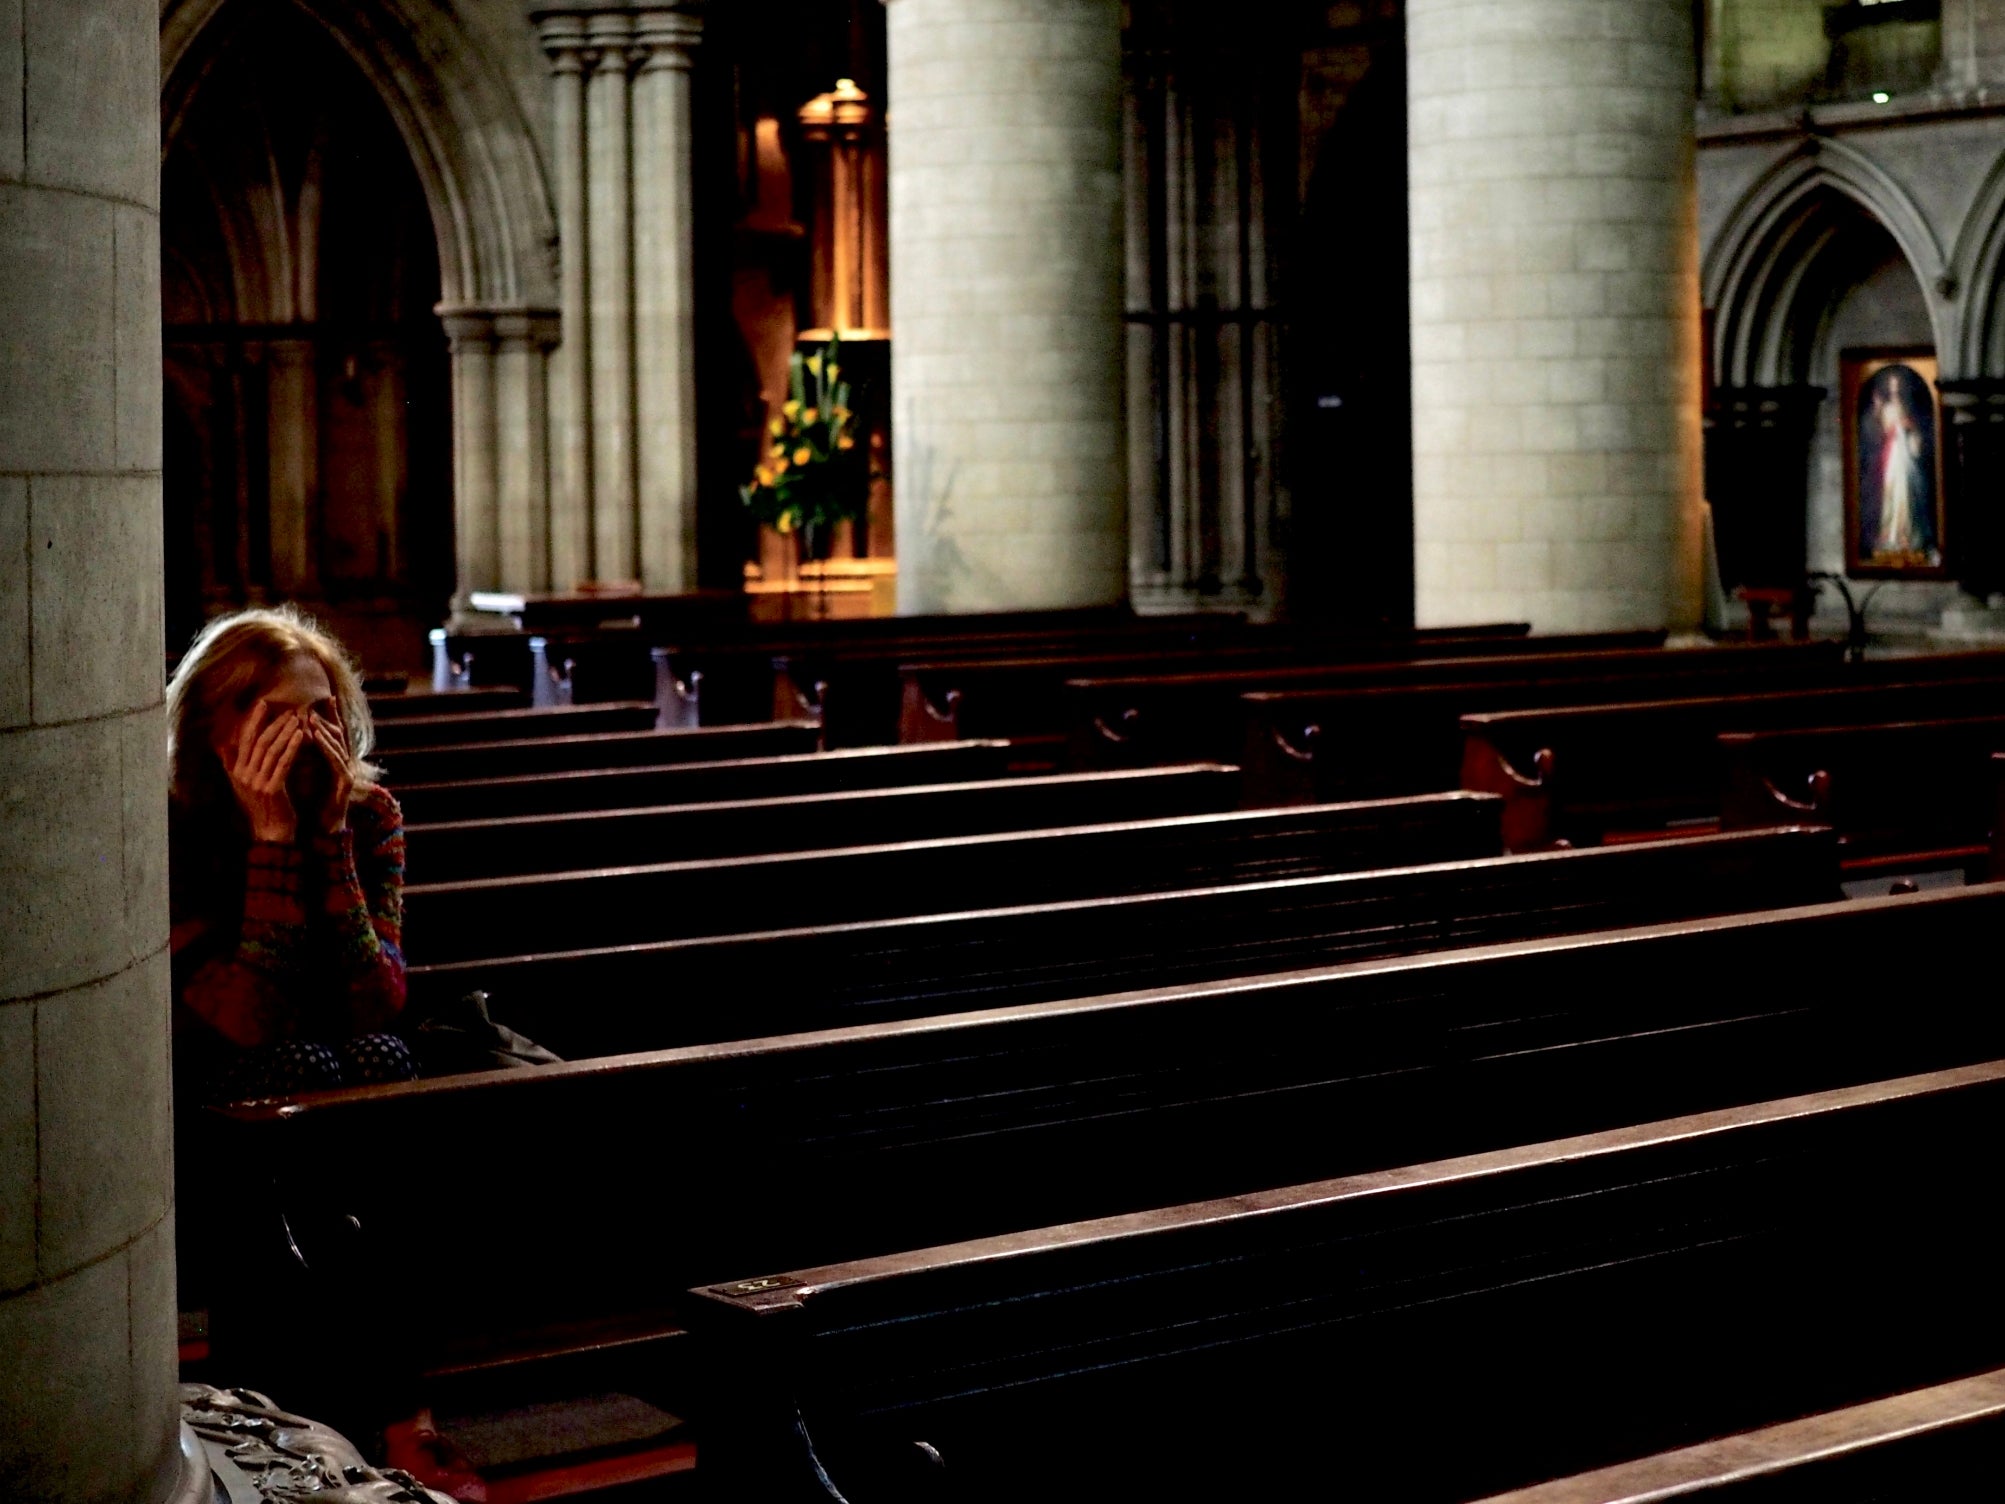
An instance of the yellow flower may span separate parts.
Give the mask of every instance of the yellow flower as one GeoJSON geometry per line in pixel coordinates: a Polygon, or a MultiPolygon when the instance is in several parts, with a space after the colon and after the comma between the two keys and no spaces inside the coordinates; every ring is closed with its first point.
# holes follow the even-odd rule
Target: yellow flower
{"type": "Polygon", "coordinates": [[[775,475],[784,474],[789,467],[789,462],[785,454],[776,456],[772,463],[772,468],[775,475]]]}
{"type": "Polygon", "coordinates": [[[832,415],[838,422],[846,420],[852,416],[851,411],[846,407],[839,404],[832,407],[832,415]]]}
{"type": "Polygon", "coordinates": [[[775,526],[777,531],[783,535],[791,533],[793,529],[793,517],[791,512],[783,513],[776,519],[775,526]]]}
{"type": "Polygon", "coordinates": [[[810,448],[804,446],[794,451],[793,458],[794,463],[802,465],[809,463],[812,458],[812,452],[810,448]]]}
{"type": "Polygon", "coordinates": [[[761,465],[755,471],[755,480],[757,485],[761,487],[770,487],[774,479],[774,474],[767,466],[761,465]]]}
{"type": "Polygon", "coordinates": [[[818,421],[820,415],[818,409],[813,408],[809,408],[802,414],[801,421],[805,424],[812,424],[818,421]]]}
{"type": "Polygon", "coordinates": [[[838,439],[837,445],[838,449],[847,451],[855,448],[855,438],[846,434],[838,439]]]}
{"type": "Polygon", "coordinates": [[[769,422],[769,432],[776,437],[784,434],[786,430],[786,422],[782,417],[776,416],[769,422]]]}
{"type": "MultiPolygon", "coordinates": [[[[798,417],[801,410],[801,402],[791,399],[782,404],[782,411],[786,418],[790,420],[798,417]]],[[[784,432],[784,428],[775,428],[775,433],[784,432]]]]}
{"type": "Polygon", "coordinates": [[[809,373],[819,378],[822,372],[823,358],[821,354],[817,353],[806,360],[806,368],[809,373]]]}

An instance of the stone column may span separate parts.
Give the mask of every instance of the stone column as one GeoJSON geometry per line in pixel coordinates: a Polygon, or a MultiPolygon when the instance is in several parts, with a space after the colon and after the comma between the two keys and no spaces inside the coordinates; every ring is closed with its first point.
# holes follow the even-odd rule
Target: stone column
{"type": "Polygon", "coordinates": [[[1121,6],[1118,0],[891,0],[888,10],[894,436],[900,611],[909,613],[1116,603],[1126,595],[1128,542],[1125,508],[1121,201],[1121,6]]]}
{"type": "Polygon", "coordinates": [[[592,512],[592,434],[589,259],[587,219],[587,141],[585,111],[587,60],[583,22],[577,15],[558,14],[542,18],[538,24],[553,73],[553,135],[560,252],[560,309],[562,341],[555,355],[556,387],[552,400],[553,480],[549,570],[551,588],[569,589],[594,575],[592,512]]]}
{"type": "Polygon", "coordinates": [[[67,1504],[160,1497],[178,1468],[169,1070],[165,746],[162,700],[161,324],[158,213],[158,7],[129,0],[65,0],[0,27],[0,362],[0,692],[0,1444],[0,1498],[67,1504]]]}
{"type": "Polygon", "coordinates": [[[1700,344],[1694,161],[1693,30],[1690,0],[1410,0],[1407,4],[1417,620],[1422,626],[1527,618],[1541,631],[1696,624],[1699,613],[1700,344]]]}
{"type": "Polygon", "coordinates": [[[496,486],[499,512],[498,570],[504,589],[538,591],[551,589],[552,503],[548,385],[549,355],[557,340],[557,321],[545,314],[506,310],[495,315],[496,486]]]}
{"type": "Polygon", "coordinates": [[[501,586],[500,507],[498,488],[493,315],[483,310],[447,309],[441,315],[449,338],[452,373],[454,510],[456,579],[454,605],[456,615],[465,612],[470,592],[495,590],[501,586]]]}
{"type": "Polygon", "coordinates": [[[312,593],[316,586],[320,500],[319,493],[318,391],[315,344],[308,339],[272,339],[265,344],[269,525],[271,577],[274,589],[283,597],[312,593]]]}
{"type": "Polygon", "coordinates": [[[702,27],[696,14],[651,10],[636,17],[635,48],[641,60],[632,85],[635,275],[634,309],[635,403],[638,421],[638,509],[639,576],[647,590],[668,593],[693,589],[696,584],[697,490],[695,347],[694,207],[690,70],[702,27]]]}
{"type": "Polygon", "coordinates": [[[605,581],[637,578],[637,479],[634,456],[634,365],[631,142],[629,51],[634,23],[624,11],[593,14],[585,22],[596,60],[587,82],[587,224],[590,277],[590,331],[593,503],[596,577],[605,581]]]}

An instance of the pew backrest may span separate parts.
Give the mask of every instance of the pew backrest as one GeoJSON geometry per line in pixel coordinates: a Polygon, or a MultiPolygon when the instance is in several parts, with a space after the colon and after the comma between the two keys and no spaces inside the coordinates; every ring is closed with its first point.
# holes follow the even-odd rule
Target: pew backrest
{"type": "Polygon", "coordinates": [[[808,915],[824,923],[963,910],[1496,855],[1500,849],[1497,799],[1451,794],[1406,800],[1193,816],[612,869],[440,883],[412,882],[405,890],[405,943],[414,964],[549,950],[763,930],[808,915]]]}
{"type": "Polygon", "coordinates": [[[530,736],[519,740],[465,743],[380,752],[371,757],[384,768],[393,789],[403,783],[430,783],[615,768],[656,767],[682,763],[811,753],[818,746],[819,728],[812,723],[792,722],[667,731],[643,730],[591,735],[530,736]]]}
{"type": "Polygon", "coordinates": [[[488,876],[550,873],[767,853],[879,845],[891,842],[1223,812],[1237,806],[1241,788],[1236,767],[1202,764],[1104,773],[997,778],[967,782],[463,821],[406,825],[407,871],[416,882],[441,883],[488,876]]]}
{"type": "Polygon", "coordinates": [[[420,1013],[476,987],[486,989],[495,1016],[571,1059],[1140,989],[1216,981],[1431,950],[1836,900],[1840,895],[1835,840],[1826,828],[1796,828],[1041,905],[415,967],[410,978],[412,1007],[420,1013]],[[780,985],[747,987],[754,977],[776,979],[780,985]]]}
{"type": "Polygon", "coordinates": [[[409,717],[387,721],[378,730],[378,746],[384,752],[560,736],[642,731],[654,727],[658,714],[652,702],[637,701],[584,705],[537,707],[409,717]]]}
{"type": "Polygon", "coordinates": [[[1994,1122],[2005,1105],[2005,1061],[1992,1061],[1502,1149],[1207,1200],[819,1266],[761,1266],[692,1292],[688,1317],[723,1381],[705,1394],[706,1467],[725,1497],[803,1497],[811,1480],[861,1504],[884,1496],[886,1448],[928,1446],[947,1468],[1001,1497],[1099,1498],[1118,1479],[1141,1497],[1286,1497],[1312,1477],[1334,1495],[1451,1499],[1675,1441],[1689,1442],[1918,1381],[1958,1378],[1997,1355],[2005,1311],[1983,1235],[1990,1209],[1968,1189],[1996,1174],[1994,1122]],[[1205,1395],[1205,1449],[1162,1448],[1167,1419],[1193,1391],[1205,1395]]]}
{"type": "Polygon", "coordinates": [[[407,822],[417,823],[762,798],[1001,777],[1010,769],[1013,754],[1009,743],[990,740],[709,761],[640,768],[602,768],[571,772],[415,784],[401,781],[396,791],[407,822]]]}

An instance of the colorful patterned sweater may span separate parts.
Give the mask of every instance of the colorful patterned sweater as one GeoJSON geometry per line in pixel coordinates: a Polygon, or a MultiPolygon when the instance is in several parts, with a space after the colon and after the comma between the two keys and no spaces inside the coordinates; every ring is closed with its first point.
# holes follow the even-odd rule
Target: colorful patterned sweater
{"type": "Polygon", "coordinates": [[[401,1011],[405,998],[405,966],[400,947],[404,842],[400,809],[387,790],[375,785],[361,791],[351,805],[347,829],[294,844],[259,842],[199,852],[188,842],[177,843],[175,876],[175,992],[185,1009],[238,1048],[248,1048],[298,1036],[336,1040],[383,1029],[401,1011]]]}

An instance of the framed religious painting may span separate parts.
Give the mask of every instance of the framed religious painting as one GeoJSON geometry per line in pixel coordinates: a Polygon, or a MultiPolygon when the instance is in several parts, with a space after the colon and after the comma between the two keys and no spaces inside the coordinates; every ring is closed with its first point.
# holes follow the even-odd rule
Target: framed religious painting
{"type": "Polygon", "coordinates": [[[1946,573],[1942,435],[1936,356],[1928,349],[1850,349],[1840,355],[1840,424],[1844,471],[1847,574],[1857,577],[1944,578],[1946,573]]]}

